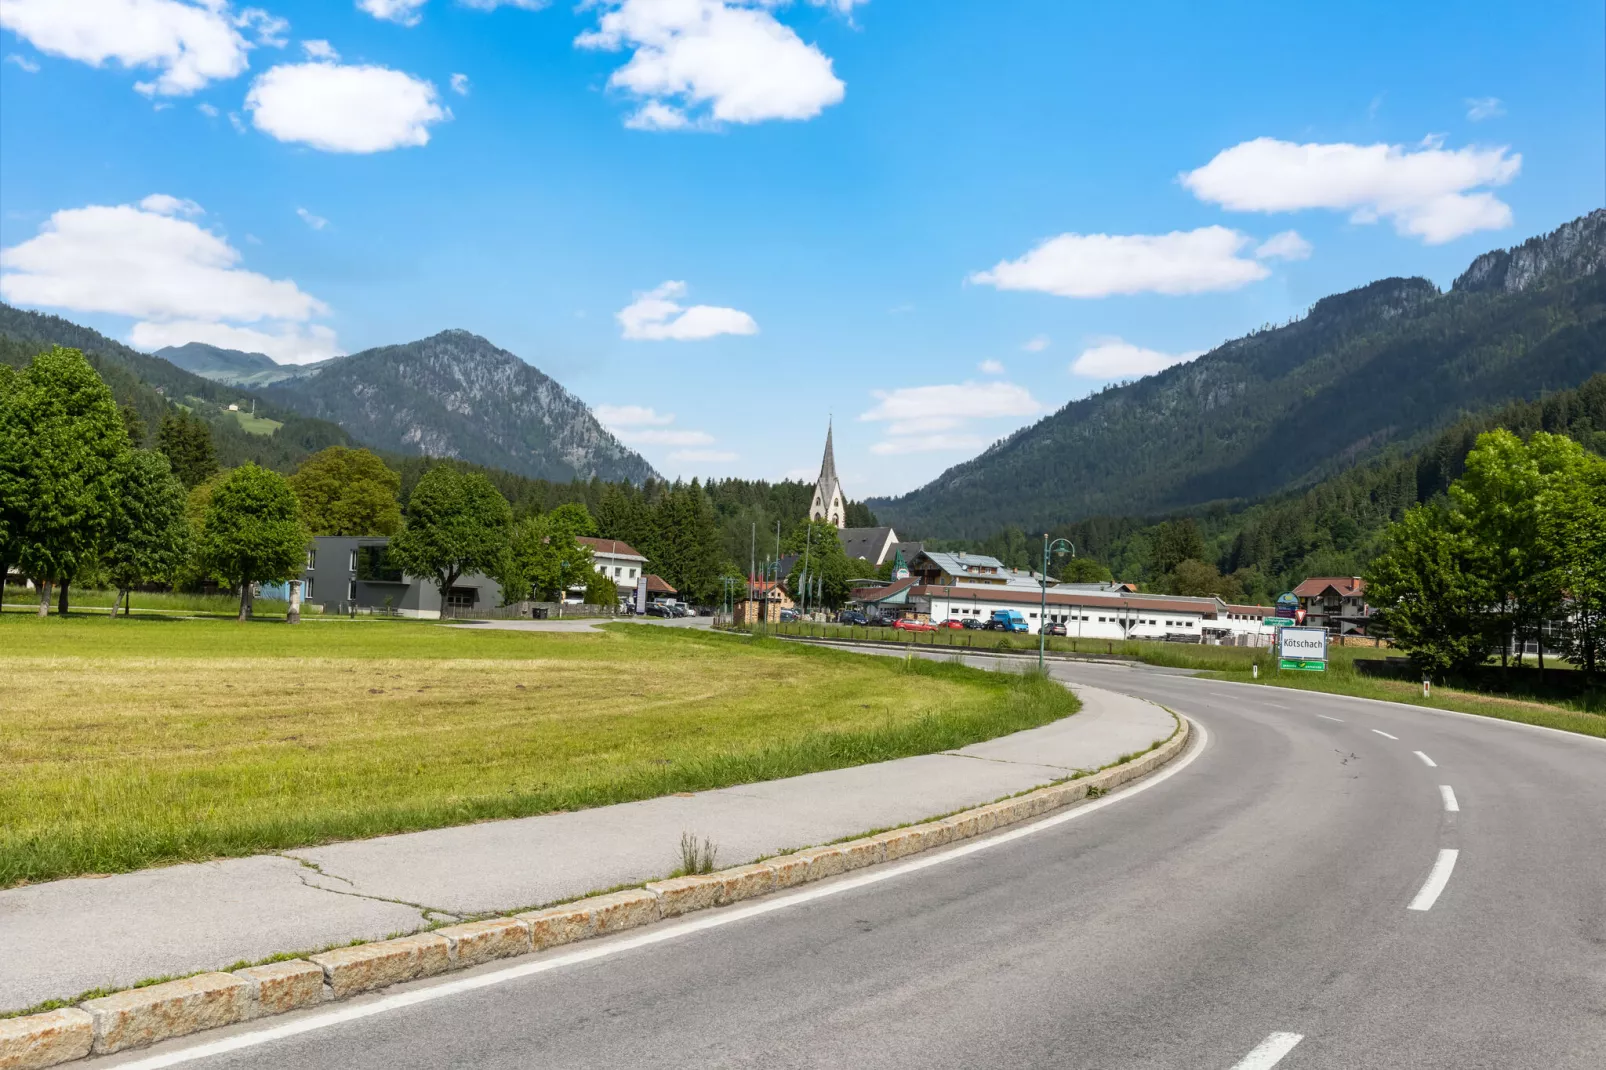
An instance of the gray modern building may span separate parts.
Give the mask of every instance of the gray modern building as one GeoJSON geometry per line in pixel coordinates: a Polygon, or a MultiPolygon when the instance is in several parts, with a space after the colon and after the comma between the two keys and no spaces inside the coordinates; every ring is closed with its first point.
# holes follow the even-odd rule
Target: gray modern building
{"type": "MultiPolygon", "coordinates": [[[[388,537],[317,536],[312,540],[302,574],[304,603],[321,605],[325,613],[382,610],[406,617],[440,618],[443,599],[432,580],[406,575],[389,564],[387,557],[388,537]]],[[[502,590],[496,581],[479,573],[462,576],[446,595],[451,615],[464,616],[494,608],[502,604],[502,590]]]]}

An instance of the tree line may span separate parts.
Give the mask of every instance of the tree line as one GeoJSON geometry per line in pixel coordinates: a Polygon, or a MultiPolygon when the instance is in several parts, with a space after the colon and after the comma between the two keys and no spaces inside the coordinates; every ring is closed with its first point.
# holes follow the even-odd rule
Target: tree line
{"type": "MultiPolygon", "coordinates": [[[[766,550],[777,522],[787,534],[786,544],[808,542],[816,578],[829,574],[837,597],[849,572],[837,538],[802,534],[811,489],[805,484],[735,480],[635,485],[593,481],[558,484],[455,461],[427,458],[386,459],[364,449],[333,444],[307,457],[287,475],[250,462],[222,467],[210,424],[180,406],[169,405],[151,434],[144,413],[117,404],[104,378],[80,352],[57,346],[18,369],[0,365],[0,576],[15,570],[35,583],[43,616],[54,588],[64,614],[72,584],[111,584],[126,615],[131,591],[152,584],[199,590],[212,582],[240,593],[240,617],[250,615],[252,587],[298,576],[313,535],[390,536],[389,564],[430,581],[445,594],[465,573],[480,572],[498,579],[509,602],[534,597],[556,598],[583,586],[587,601],[611,605],[619,595],[609,579],[596,573],[584,535],[618,539],[640,550],[654,571],[693,602],[717,602],[725,579],[746,575],[756,544],[766,550]]],[[[863,504],[852,504],[849,519],[874,524],[863,504]]]]}

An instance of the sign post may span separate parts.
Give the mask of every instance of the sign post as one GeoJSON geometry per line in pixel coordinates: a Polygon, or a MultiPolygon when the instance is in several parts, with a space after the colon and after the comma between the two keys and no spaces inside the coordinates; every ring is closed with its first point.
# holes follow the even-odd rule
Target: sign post
{"type": "Polygon", "coordinates": [[[1283,626],[1278,631],[1279,670],[1325,671],[1327,660],[1327,634],[1326,629],[1283,626]]]}

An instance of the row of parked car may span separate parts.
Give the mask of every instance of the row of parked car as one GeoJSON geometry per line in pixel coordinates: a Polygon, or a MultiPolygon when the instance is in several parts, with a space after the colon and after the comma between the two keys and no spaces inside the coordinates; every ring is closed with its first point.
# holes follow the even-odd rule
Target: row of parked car
{"type": "MultiPolygon", "coordinates": [[[[906,618],[901,618],[890,621],[870,618],[861,612],[853,610],[847,610],[838,615],[838,623],[859,626],[889,626],[896,630],[921,632],[936,631],[941,629],[1028,632],[1029,628],[1024,617],[1018,610],[995,610],[988,618],[972,617],[952,618],[938,622],[929,622],[906,618]]],[[[1049,625],[1049,634],[1064,634],[1063,625],[1049,625]]]]}

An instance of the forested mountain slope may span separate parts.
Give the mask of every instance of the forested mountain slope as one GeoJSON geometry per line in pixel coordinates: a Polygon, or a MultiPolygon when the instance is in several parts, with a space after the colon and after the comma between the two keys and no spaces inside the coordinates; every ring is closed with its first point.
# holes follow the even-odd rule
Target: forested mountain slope
{"type": "Polygon", "coordinates": [[[285,407],[337,423],[359,439],[383,450],[455,458],[538,478],[559,480],[597,478],[640,483],[658,475],[646,461],[604,429],[586,405],[552,379],[514,355],[467,331],[453,330],[407,344],[375,348],[327,362],[310,374],[268,385],[261,392],[285,407]]]}
{"type": "Polygon", "coordinates": [[[1321,300],[1299,321],[1231,341],[1191,362],[1070,404],[906,496],[868,502],[883,521],[924,536],[975,537],[1013,524],[1036,531],[1098,514],[1141,515],[1182,509],[1218,500],[1243,500],[1311,484],[1393,444],[1410,446],[1467,413],[1576,386],[1606,365],[1606,210],[1599,210],[1514,249],[1484,254],[1444,294],[1424,279],[1389,279],[1321,300]]]}
{"type": "Polygon", "coordinates": [[[21,368],[37,353],[55,344],[81,350],[108,384],[119,406],[128,406],[138,414],[148,433],[153,436],[163,417],[175,404],[184,406],[210,424],[218,462],[227,468],[251,461],[280,470],[291,470],[304,456],[333,444],[349,445],[353,442],[343,429],[326,421],[306,418],[290,408],[274,404],[257,393],[214,382],[59,317],[21,310],[0,302],[0,362],[21,368]],[[236,413],[228,412],[227,405],[238,404],[249,410],[254,401],[257,415],[282,425],[266,434],[247,431],[236,413]]]}

